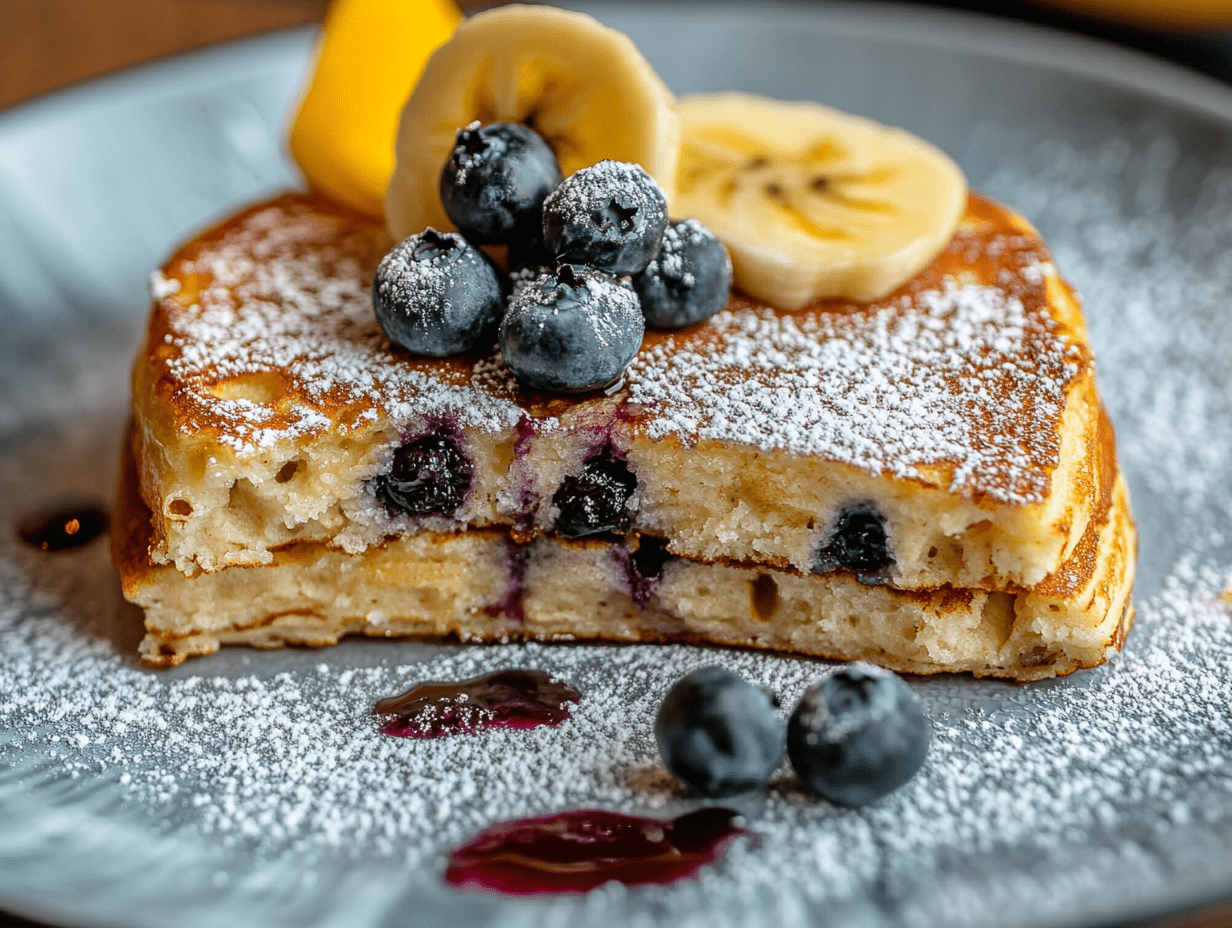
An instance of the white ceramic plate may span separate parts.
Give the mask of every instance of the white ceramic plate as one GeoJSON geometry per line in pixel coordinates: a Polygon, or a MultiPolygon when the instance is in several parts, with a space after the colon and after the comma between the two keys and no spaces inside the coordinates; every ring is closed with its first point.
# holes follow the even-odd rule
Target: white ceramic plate
{"type": "MultiPolygon", "coordinates": [[[[631,35],[677,92],[736,88],[824,102],[907,127],[952,152],[976,186],[1024,211],[1051,241],[1060,268],[1082,290],[1142,534],[1137,623],[1123,659],[1100,670],[1025,688],[961,678],[910,681],[935,720],[935,747],[925,770],[903,791],[866,810],[839,810],[799,793],[786,770],[765,793],[740,802],[761,844],[740,844],[702,879],[661,890],[604,889],[584,898],[521,900],[454,892],[441,884],[443,852],[495,819],[586,805],[667,814],[694,806],[658,766],[649,728],[660,695],[683,670],[718,659],[776,688],[788,706],[823,666],[797,659],[679,647],[485,647],[351,641],[329,651],[225,652],[158,674],[134,664],[139,618],[123,605],[102,544],[54,557],[23,548],[6,528],[0,535],[0,907],[70,925],[705,925],[1050,925],[1106,923],[1171,911],[1232,893],[1232,627],[1227,611],[1232,465],[1231,341],[1227,311],[1232,285],[1232,90],[1168,65],[1096,43],[980,17],[882,5],[643,3],[586,7],[631,35]],[[371,703],[422,676],[449,677],[512,664],[545,666],[584,690],[575,718],[560,729],[430,743],[383,740],[368,722],[371,703]]],[[[65,494],[110,495],[127,400],[126,370],[146,313],[145,276],[185,235],[247,202],[296,183],[281,137],[312,39],[301,30],[214,49],[60,93],[0,115],[0,525],[65,494]]]]}

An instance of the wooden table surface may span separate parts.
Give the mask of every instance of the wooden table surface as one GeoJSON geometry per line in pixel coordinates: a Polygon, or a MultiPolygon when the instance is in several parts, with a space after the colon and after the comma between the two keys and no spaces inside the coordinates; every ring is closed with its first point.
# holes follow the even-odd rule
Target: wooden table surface
{"type": "Polygon", "coordinates": [[[0,107],[58,88],[130,65],[236,37],[288,26],[321,21],[328,0],[0,0],[0,107]]]}
{"type": "MultiPolygon", "coordinates": [[[[138,63],[238,37],[279,28],[321,22],[329,0],[0,0],[0,108],[68,85],[138,63]]],[[[1232,925],[1232,908],[1220,904],[1156,924],[1158,928],[1213,928],[1232,925]]],[[[34,923],[0,913],[0,928],[34,928],[34,923]]],[[[979,7],[985,4],[957,2],[949,5],[979,7]]],[[[464,6],[488,5],[482,0],[464,6]]]]}

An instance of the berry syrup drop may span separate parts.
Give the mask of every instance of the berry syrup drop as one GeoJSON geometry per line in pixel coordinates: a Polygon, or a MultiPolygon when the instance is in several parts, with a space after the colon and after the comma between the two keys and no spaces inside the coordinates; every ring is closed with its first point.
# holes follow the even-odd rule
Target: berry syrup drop
{"type": "Polygon", "coordinates": [[[631,816],[603,810],[579,810],[500,823],[487,828],[450,854],[445,880],[455,887],[476,888],[518,895],[585,892],[612,880],[631,886],[654,884],[665,885],[694,875],[702,867],[716,861],[732,838],[751,833],[733,823],[738,813],[722,808],[704,808],[668,821],[631,816]]]}
{"type": "Polygon", "coordinates": [[[109,519],[107,511],[96,504],[72,504],[54,506],[39,510],[22,517],[18,523],[17,532],[22,541],[43,551],[52,552],[66,551],[84,546],[102,535],[108,529],[109,519]]]}
{"type": "Polygon", "coordinates": [[[428,682],[419,684],[401,695],[382,700],[375,705],[374,714],[383,719],[379,731],[390,736],[427,739],[494,729],[526,730],[543,725],[554,727],[571,717],[568,703],[579,703],[581,695],[565,684],[555,681],[543,670],[503,670],[458,682],[428,682]]]}

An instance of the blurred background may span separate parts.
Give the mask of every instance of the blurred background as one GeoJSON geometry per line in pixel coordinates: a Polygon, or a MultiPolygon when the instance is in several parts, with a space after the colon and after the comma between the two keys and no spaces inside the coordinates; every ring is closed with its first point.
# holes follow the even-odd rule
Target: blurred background
{"type": "MultiPolygon", "coordinates": [[[[0,107],[5,107],[45,92],[144,61],[257,32],[321,21],[329,0],[0,0],[0,107]]],[[[1057,27],[1136,47],[1232,83],[1232,0],[952,0],[929,5],[970,10],[1057,27]]],[[[463,0],[462,7],[472,9],[491,4],[481,0],[463,0]]]]}

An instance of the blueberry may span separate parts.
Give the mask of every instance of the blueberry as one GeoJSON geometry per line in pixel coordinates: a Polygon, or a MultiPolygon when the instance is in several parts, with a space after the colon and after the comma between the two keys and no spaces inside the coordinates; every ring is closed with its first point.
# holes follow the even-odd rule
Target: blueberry
{"type": "Polygon", "coordinates": [[[439,187],[442,203],[448,216],[469,239],[477,244],[507,244],[538,235],[541,225],[544,199],[562,182],[561,170],[552,149],[540,136],[524,125],[500,122],[480,127],[477,122],[458,131],[453,151],[440,176],[439,187]]]}
{"type": "Polygon", "coordinates": [[[416,354],[441,357],[489,346],[504,305],[501,281],[490,261],[457,233],[441,234],[430,228],[421,234],[413,235],[394,247],[379,263],[373,288],[373,306],[379,324],[392,341],[416,354]]]}
{"type": "Polygon", "coordinates": [[[806,691],[787,724],[787,747],[790,760],[802,782],[825,799],[847,806],[859,806],[878,799],[908,782],[925,761],[931,738],[931,729],[919,701],[895,674],[869,665],[855,664],[836,671],[806,691]]]}
{"type": "Polygon", "coordinates": [[[813,569],[819,573],[839,568],[844,568],[865,576],[875,574],[893,563],[893,559],[889,551],[884,521],[878,512],[870,505],[863,504],[842,510],[818,552],[813,569]]]}
{"type": "Polygon", "coordinates": [[[577,172],[565,180],[545,201],[543,216],[544,240],[548,250],[558,261],[588,264],[616,275],[634,274],[644,269],[658,250],[668,221],[665,197],[656,183],[639,165],[607,160],[577,172]]]}
{"type": "Polygon", "coordinates": [[[566,537],[579,537],[610,531],[623,532],[631,526],[632,514],[626,505],[637,487],[637,481],[625,462],[614,455],[609,447],[586,461],[580,474],[567,476],[553,496],[553,503],[559,511],[554,527],[555,531],[566,537]]]}
{"type": "Polygon", "coordinates": [[[713,799],[730,796],[763,786],[779,765],[784,753],[784,725],[777,712],[778,702],[771,692],[751,684],[725,667],[707,667],[686,675],[673,686],[662,703],[655,722],[656,740],[666,768],[695,794],[713,799]]]}
{"type": "Polygon", "coordinates": [[[695,219],[667,225],[660,249],[645,270],[634,276],[632,282],[648,324],[659,328],[678,328],[697,323],[715,314],[726,304],[731,286],[732,268],[726,249],[712,233],[695,219]]]}
{"type": "Polygon", "coordinates": [[[378,497],[389,511],[419,516],[423,515],[454,516],[470,489],[473,478],[473,467],[453,438],[445,435],[427,435],[400,446],[394,454],[390,472],[377,478],[374,486],[378,497]]]}
{"type": "Polygon", "coordinates": [[[557,272],[541,275],[530,283],[517,288],[500,327],[499,340],[505,363],[522,383],[534,389],[564,392],[581,392],[607,386],[618,380],[640,347],[645,324],[635,292],[613,278],[595,270],[565,264],[557,272]]]}

